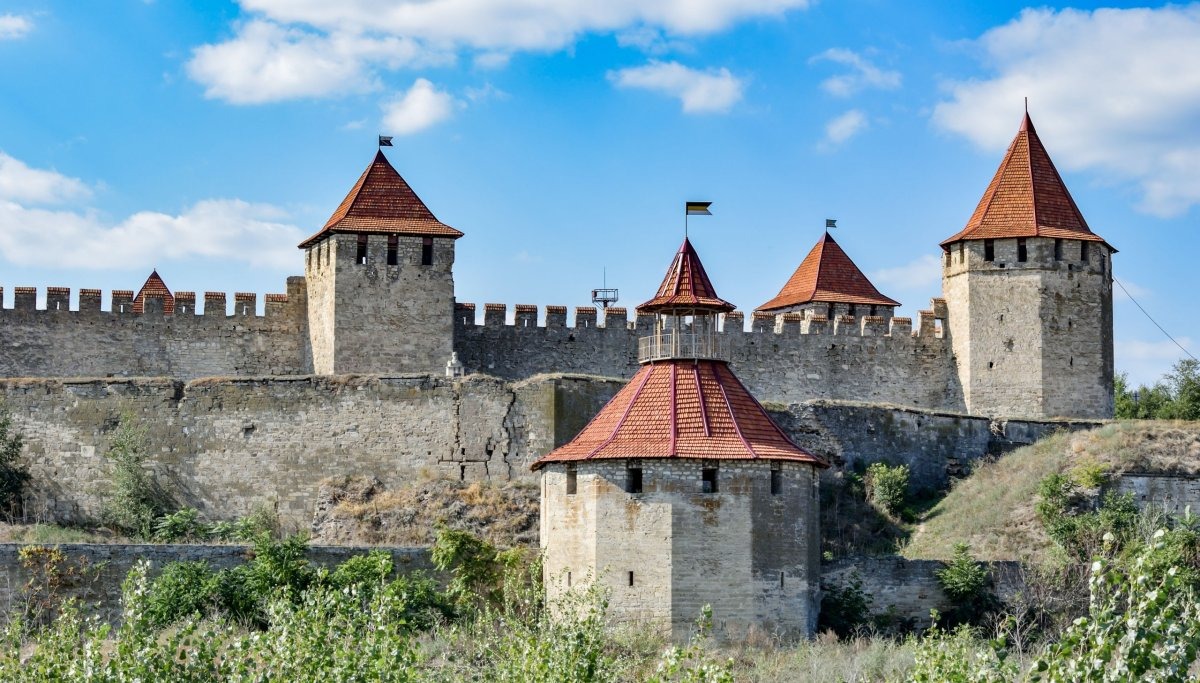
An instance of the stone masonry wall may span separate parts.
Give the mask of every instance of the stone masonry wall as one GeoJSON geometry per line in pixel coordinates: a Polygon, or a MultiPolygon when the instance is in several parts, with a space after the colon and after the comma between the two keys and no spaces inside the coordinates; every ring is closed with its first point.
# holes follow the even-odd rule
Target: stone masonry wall
{"type": "MultiPolygon", "coordinates": [[[[151,563],[151,578],[168,562],[204,561],[215,569],[229,568],[247,562],[250,547],[235,545],[115,544],[64,544],[57,547],[64,552],[68,566],[83,569],[80,580],[71,582],[61,590],[60,596],[79,598],[86,614],[95,614],[113,624],[120,619],[122,582],[137,561],[146,560],[151,563]]],[[[19,564],[20,544],[0,543],[0,620],[24,604],[24,586],[33,576],[19,564]]],[[[383,548],[392,554],[395,572],[404,574],[416,571],[435,572],[427,548],[383,548]]],[[[354,556],[364,554],[376,548],[358,547],[310,546],[307,553],[308,560],[317,566],[332,567],[354,556]]]]}
{"type": "Polygon", "coordinates": [[[479,375],[455,382],[425,376],[386,378],[344,376],[205,380],[187,383],[164,379],[50,380],[0,380],[0,396],[26,440],[24,456],[30,463],[33,484],[25,503],[26,517],[63,522],[83,521],[99,516],[110,475],[104,453],[121,414],[130,413],[145,430],[155,474],[180,504],[196,507],[209,519],[228,519],[245,513],[264,503],[274,505],[289,529],[306,528],[311,520],[319,482],[324,478],[351,475],[374,476],[386,486],[399,486],[420,476],[469,480],[531,478],[531,461],[565,441],[620,388],[621,382],[563,376],[536,378],[511,385],[479,375]]]}
{"type": "MultiPolygon", "coordinates": [[[[784,316],[754,315],[747,331],[741,313],[726,314],[720,336],[733,369],[756,397],[764,401],[795,402],[818,398],[867,401],[946,410],[965,409],[948,338],[944,338],[938,315],[944,318],[944,312],[924,311],[915,334],[910,319],[874,317],[807,320],[798,314],[784,316]]],[[[547,372],[575,372],[627,378],[637,372],[637,340],[652,333],[653,316],[640,315],[631,321],[625,308],[609,308],[598,321],[596,308],[576,308],[573,327],[567,325],[566,307],[547,306],[540,325],[536,306],[517,306],[512,324],[506,323],[507,308],[501,304],[486,304],[482,324],[477,324],[474,304],[457,304],[455,312],[455,349],[468,372],[480,372],[512,380],[547,372]]]]}
{"type": "Polygon", "coordinates": [[[1200,514],[1200,478],[1183,475],[1151,474],[1132,472],[1123,472],[1111,486],[1119,494],[1132,493],[1140,508],[1152,504],[1175,516],[1182,516],[1189,507],[1192,514],[1200,514]]]}
{"type": "Polygon", "coordinates": [[[99,290],[81,290],[77,310],[69,310],[70,290],[50,288],[45,310],[35,309],[36,292],[30,288],[16,288],[12,309],[0,307],[0,377],[84,377],[164,375],[184,379],[212,376],[301,375],[311,372],[307,338],[307,296],[304,278],[288,278],[288,295],[267,295],[264,316],[255,315],[256,295],[235,294],[234,315],[227,315],[225,293],[206,293],[203,315],[196,315],[195,297],[177,296],[175,313],[164,316],[161,298],[146,297],[146,313],[132,314],[132,292],[113,292],[111,311],[102,311],[99,290]]]}

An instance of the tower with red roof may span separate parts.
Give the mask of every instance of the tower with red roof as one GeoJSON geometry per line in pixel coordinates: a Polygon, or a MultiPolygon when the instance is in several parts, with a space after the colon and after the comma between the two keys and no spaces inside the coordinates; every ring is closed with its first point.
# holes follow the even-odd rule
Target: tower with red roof
{"type": "Polygon", "coordinates": [[[305,251],[308,315],[313,371],[318,374],[364,373],[381,374],[440,372],[452,355],[454,290],[452,270],[455,240],[464,234],[439,221],[380,151],[320,231],[298,245],[305,251]]]}
{"type": "Polygon", "coordinates": [[[827,231],[826,231],[775,297],[757,308],[756,312],[776,314],[800,313],[807,317],[824,314],[829,321],[840,315],[861,316],[878,316],[889,320],[899,302],[881,294],[827,231]]]}
{"type": "Polygon", "coordinates": [[[538,460],[532,467],[542,472],[541,538],[548,595],[551,599],[599,580],[610,590],[609,615],[619,621],[644,623],[678,639],[686,638],[703,607],[710,604],[717,633],[735,637],[752,629],[810,635],[815,625],[819,577],[818,472],[825,462],[791,442],[726,364],[716,318],[734,307],[718,296],[691,242],[685,239],[654,297],[637,308],[656,317],[652,335],[639,339],[639,371],[575,438],[538,460]]]}
{"type": "Polygon", "coordinates": [[[1037,418],[1061,416],[1107,418],[1113,415],[1112,255],[1116,251],[1090,228],[1061,179],[1027,112],[1018,132],[972,216],[962,230],[943,242],[943,294],[948,306],[948,324],[967,410],[973,414],[1037,418]]]}

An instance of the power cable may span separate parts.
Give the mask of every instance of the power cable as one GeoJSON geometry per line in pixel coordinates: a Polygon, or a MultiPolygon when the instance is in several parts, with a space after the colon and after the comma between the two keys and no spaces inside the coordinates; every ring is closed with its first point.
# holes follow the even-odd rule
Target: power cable
{"type": "Polygon", "coordinates": [[[1117,278],[1113,277],[1114,280],[1125,294],[1138,308],[1164,335],[1184,352],[1189,357],[1194,360],[1200,360],[1190,352],[1165,330],[1158,322],[1154,320],[1142,305],[1132,296],[1128,290],[1117,278]]]}

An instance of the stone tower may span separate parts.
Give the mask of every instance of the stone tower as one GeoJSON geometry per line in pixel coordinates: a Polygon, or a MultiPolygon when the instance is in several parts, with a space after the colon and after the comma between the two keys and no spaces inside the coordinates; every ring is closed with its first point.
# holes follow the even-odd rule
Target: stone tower
{"type": "Polygon", "coordinates": [[[305,265],[313,371],[317,374],[385,374],[441,372],[452,353],[454,289],[452,270],[455,240],[464,233],[440,223],[380,151],[321,230],[299,245],[306,253],[305,265]]]}
{"type": "Polygon", "coordinates": [[[716,635],[735,638],[754,628],[771,633],[809,635],[815,626],[819,580],[818,469],[826,464],[788,440],[724,361],[715,317],[734,308],[717,296],[692,245],[685,240],[655,297],[637,309],[655,316],[654,334],[639,340],[640,371],[573,440],[542,458],[533,467],[541,470],[541,538],[549,599],[598,579],[610,590],[609,616],[617,621],[640,622],[677,639],[685,639],[705,604],[712,606],[716,635]]]}
{"type": "Polygon", "coordinates": [[[1112,247],[1091,230],[1068,191],[1027,115],[965,229],[943,242],[943,294],[948,306],[948,323],[966,405],[971,414],[1037,418],[1061,416],[1107,418],[1113,415],[1112,247]]]}
{"type": "Polygon", "coordinates": [[[807,318],[822,316],[831,321],[840,316],[875,316],[887,320],[893,317],[893,311],[900,303],[881,294],[827,231],[826,231],[775,297],[757,308],[756,312],[775,314],[798,313],[807,318]]]}

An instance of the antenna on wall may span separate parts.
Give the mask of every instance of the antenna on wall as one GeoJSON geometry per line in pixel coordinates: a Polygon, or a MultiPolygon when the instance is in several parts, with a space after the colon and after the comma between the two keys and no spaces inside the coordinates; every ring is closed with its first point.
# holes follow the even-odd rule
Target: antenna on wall
{"type": "Polygon", "coordinates": [[[602,288],[592,289],[591,298],[592,302],[606,309],[613,304],[618,302],[618,289],[614,288],[607,288],[606,272],[606,268],[603,269],[603,284],[602,288]]]}

